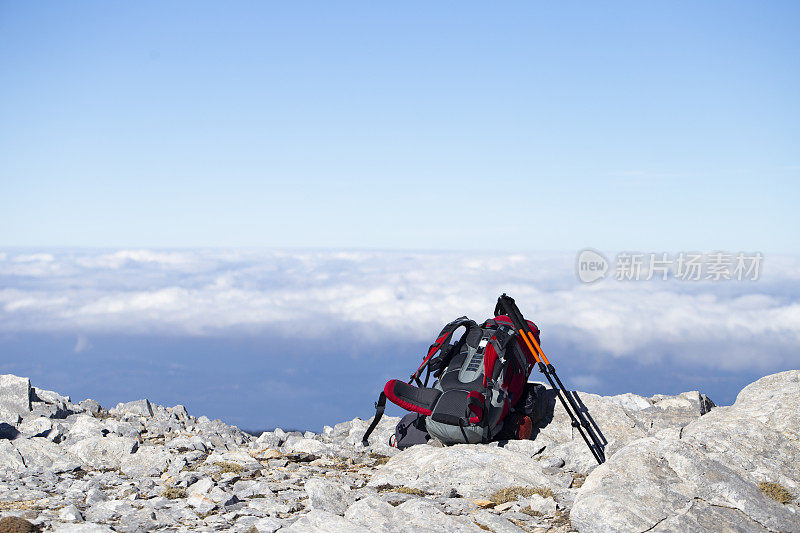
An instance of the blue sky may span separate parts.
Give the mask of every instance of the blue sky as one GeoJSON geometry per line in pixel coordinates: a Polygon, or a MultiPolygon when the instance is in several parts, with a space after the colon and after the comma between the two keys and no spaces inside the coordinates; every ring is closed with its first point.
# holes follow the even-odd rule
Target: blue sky
{"type": "Polygon", "coordinates": [[[789,2],[625,3],[582,4],[506,3],[501,6],[473,3],[342,4],[242,2],[2,3],[0,12],[0,246],[133,246],[166,247],[231,246],[436,249],[488,248],[571,251],[579,248],[664,250],[719,249],[798,252],[800,173],[798,4],[789,2]],[[525,236],[498,242],[495,224],[500,218],[525,236]]]}

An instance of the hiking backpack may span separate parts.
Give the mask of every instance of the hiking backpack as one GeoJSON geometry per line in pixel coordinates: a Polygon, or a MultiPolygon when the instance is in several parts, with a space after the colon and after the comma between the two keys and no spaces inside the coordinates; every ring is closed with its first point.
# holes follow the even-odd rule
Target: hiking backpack
{"type": "MultiPolygon", "coordinates": [[[[489,442],[500,433],[509,413],[519,401],[535,362],[535,357],[516,333],[511,319],[504,314],[485,321],[480,325],[466,317],[461,317],[447,324],[430,347],[422,363],[407,383],[394,379],[387,382],[376,404],[376,415],[361,441],[367,446],[369,437],[383,415],[386,399],[409,411],[423,415],[427,432],[445,444],[489,442]],[[462,327],[466,329],[456,343],[451,344],[455,331],[462,327]],[[436,380],[431,387],[427,386],[431,373],[436,380]]],[[[540,332],[533,322],[526,320],[538,343],[540,332]]]]}

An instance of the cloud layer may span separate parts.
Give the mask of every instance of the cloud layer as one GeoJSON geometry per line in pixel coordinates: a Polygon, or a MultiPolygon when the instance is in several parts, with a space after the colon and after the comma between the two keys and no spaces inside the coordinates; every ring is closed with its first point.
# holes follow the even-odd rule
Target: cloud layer
{"type": "Polygon", "coordinates": [[[671,358],[729,370],[799,365],[800,351],[800,259],[789,257],[765,257],[761,280],[736,282],[626,281],[605,280],[592,285],[580,284],[574,273],[575,254],[426,253],[343,251],[152,250],[82,251],[39,250],[20,252],[9,250],[0,253],[0,332],[66,332],[76,334],[76,354],[91,348],[91,335],[115,333],[191,336],[261,333],[335,340],[341,331],[355,331],[363,341],[428,340],[445,322],[463,314],[478,319],[490,316],[497,296],[504,291],[515,297],[524,313],[542,327],[544,344],[570,345],[599,357],[632,358],[641,361],[671,358]]]}

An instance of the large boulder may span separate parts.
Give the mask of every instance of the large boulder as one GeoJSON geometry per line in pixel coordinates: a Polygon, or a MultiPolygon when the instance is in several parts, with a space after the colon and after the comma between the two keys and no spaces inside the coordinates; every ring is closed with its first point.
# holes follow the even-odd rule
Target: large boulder
{"type": "Polygon", "coordinates": [[[125,403],[120,403],[110,411],[113,415],[124,417],[128,416],[153,417],[153,405],[146,399],[142,399],[125,403]]]}
{"type": "MultiPolygon", "coordinates": [[[[678,429],[708,413],[714,405],[710,399],[696,391],[690,391],[676,396],[656,395],[648,398],[629,393],[612,396],[603,396],[580,392],[569,392],[597,433],[601,441],[606,443],[604,448],[607,458],[629,442],[649,435],[653,435],[664,429],[678,429]]],[[[571,420],[551,389],[542,389],[538,401],[548,404],[547,415],[534,430],[535,441],[547,447],[546,454],[564,458],[568,469],[586,473],[596,466],[596,461],[577,430],[571,425],[571,420]]]]}
{"type": "Polygon", "coordinates": [[[80,461],[83,466],[100,469],[119,469],[123,459],[137,450],[138,446],[137,440],[127,437],[107,436],[105,437],[87,437],[67,447],[68,451],[80,461]]]}
{"type": "Polygon", "coordinates": [[[497,490],[512,486],[528,486],[533,487],[558,485],[569,486],[571,478],[558,479],[544,474],[540,465],[532,457],[535,453],[536,445],[531,441],[525,452],[521,453],[494,446],[461,444],[442,448],[425,445],[413,446],[394,456],[373,475],[368,485],[372,487],[390,486],[403,486],[431,493],[445,493],[454,488],[463,496],[484,499],[497,490]]]}
{"type": "Polygon", "coordinates": [[[27,468],[42,467],[57,472],[65,472],[73,470],[80,465],[79,461],[60,446],[45,438],[39,437],[31,438],[19,438],[14,440],[13,444],[22,457],[27,468]]]}
{"type": "Polygon", "coordinates": [[[9,374],[4,375],[0,375],[0,422],[4,422],[13,425],[18,424],[22,417],[31,412],[31,387],[29,379],[9,374]]]}
{"type": "Polygon", "coordinates": [[[675,431],[663,430],[655,435],[630,442],[589,475],[578,495],[571,513],[572,522],[582,532],[651,531],[800,531],[800,507],[796,504],[800,481],[800,371],[795,370],[765,377],[742,390],[733,406],[719,408],[675,431]],[[766,487],[782,486],[795,499],[783,504],[771,497],[766,487]]]}
{"type": "Polygon", "coordinates": [[[320,532],[335,533],[368,533],[370,529],[358,525],[336,514],[320,510],[313,509],[308,513],[300,518],[287,528],[280,529],[289,533],[316,533],[320,532]]]}
{"type": "Polygon", "coordinates": [[[140,446],[135,453],[123,456],[120,465],[120,469],[123,474],[133,478],[138,478],[152,476],[160,476],[168,467],[172,456],[171,453],[160,446],[140,446]]]}
{"type": "Polygon", "coordinates": [[[345,488],[334,482],[326,479],[316,478],[311,478],[305,482],[305,490],[308,496],[309,505],[313,509],[329,512],[339,515],[343,515],[354,499],[349,493],[349,488],[345,488]]]}
{"type": "Polygon", "coordinates": [[[10,440],[0,439],[0,473],[15,473],[25,470],[25,463],[22,456],[10,440]]]}

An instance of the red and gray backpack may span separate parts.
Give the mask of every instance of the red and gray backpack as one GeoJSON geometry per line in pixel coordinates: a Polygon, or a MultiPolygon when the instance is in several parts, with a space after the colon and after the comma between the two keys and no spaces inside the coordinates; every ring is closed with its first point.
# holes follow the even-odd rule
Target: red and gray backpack
{"type": "MultiPolygon", "coordinates": [[[[398,406],[424,417],[424,426],[428,433],[445,444],[489,442],[501,432],[510,412],[521,399],[523,391],[535,362],[534,356],[516,333],[511,319],[504,314],[485,321],[480,325],[466,317],[461,317],[447,324],[429,349],[422,363],[407,383],[397,380],[388,381],[376,404],[376,414],[362,440],[364,445],[368,445],[368,439],[383,414],[387,398],[398,406]],[[455,331],[462,327],[466,329],[455,343],[451,344],[455,331]],[[431,374],[436,378],[432,386],[427,386],[431,374]]],[[[526,320],[538,343],[539,331],[533,322],[526,320]]]]}

